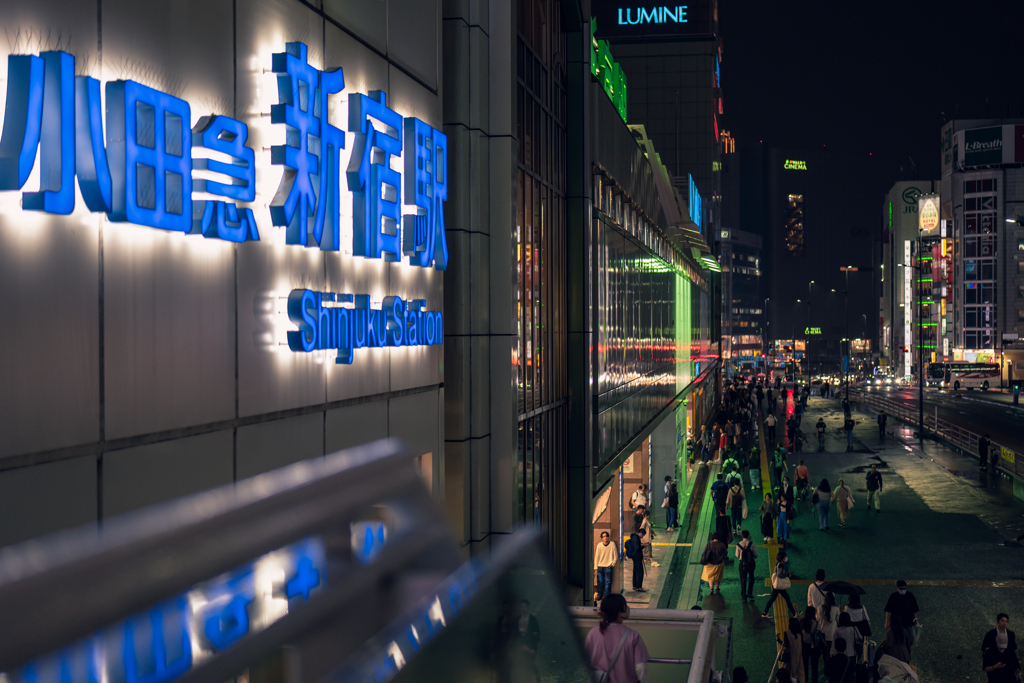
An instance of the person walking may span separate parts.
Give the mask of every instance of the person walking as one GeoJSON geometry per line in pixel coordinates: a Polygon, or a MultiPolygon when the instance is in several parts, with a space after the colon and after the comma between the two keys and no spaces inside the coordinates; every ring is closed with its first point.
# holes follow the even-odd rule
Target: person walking
{"type": "Polygon", "coordinates": [[[795,415],[789,418],[786,422],[787,441],[791,450],[795,450],[795,433],[799,425],[799,423],[795,415]]]}
{"type": "Polygon", "coordinates": [[[835,605],[835,599],[834,594],[830,591],[826,591],[824,600],[821,606],[818,610],[818,619],[820,628],[826,643],[826,649],[824,653],[826,657],[830,655],[834,644],[840,611],[839,607],[835,605]]]}
{"type": "Polygon", "coordinates": [[[832,495],[832,499],[835,500],[839,516],[841,528],[846,528],[846,522],[849,514],[849,510],[853,507],[854,501],[850,487],[846,486],[843,479],[840,478],[836,488],[832,495]]]}
{"type": "Polygon", "coordinates": [[[585,639],[584,648],[594,672],[604,672],[607,676],[607,683],[635,683],[646,680],[646,665],[650,658],[644,642],[637,632],[625,626],[623,622],[629,618],[630,610],[624,596],[620,594],[610,594],[601,601],[599,610],[600,624],[592,628],[585,639]]]}
{"type": "Polygon", "coordinates": [[[812,504],[817,508],[819,519],[819,529],[825,531],[829,531],[829,515],[832,497],[832,490],[827,479],[822,479],[818,487],[812,496],[812,504]]]}
{"type": "Polygon", "coordinates": [[[668,497],[668,507],[666,508],[667,516],[667,529],[678,529],[678,513],[679,497],[677,485],[674,481],[670,487],[668,497]]]}
{"type": "Polygon", "coordinates": [[[855,424],[856,424],[851,415],[847,414],[844,423],[844,429],[847,440],[847,452],[853,451],[853,431],[855,424]]]}
{"type": "Polygon", "coordinates": [[[879,435],[880,439],[884,441],[886,434],[887,418],[887,414],[882,410],[877,417],[877,422],[879,431],[879,435]]]}
{"type": "Polygon", "coordinates": [[[844,639],[839,638],[836,644],[841,646],[841,650],[834,655],[828,658],[825,667],[825,673],[829,680],[829,683],[854,683],[856,678],[855,671],[856,668],[853,659],[845,654],[847,647],[844,639]]]}
{"type": "Polygon", "coordinates": [[[777,503],[778,508],[777,527],[777,534],[780,541],[784,546],[788,542],[789,536],[789,518],[788,516],[791,504],[791,498],[788,498],[784,493],[780,493],[777,503]]]}
{"type": "Polygon", "coordinates": [[[719,537],[718,533],[714,533],[705,547],[700,562],[704,566],[701,579],[710,585],[710,594],[714,594],[716,590],[721,593],[720,588],[724,574],[724,564],[727,554],[727,548],[725,544],[719,537]]]}
{"type": "Polygon", "coordinates": [[[764,538],[764,542],[769,542],[774,535],[774,522],[777,512],[772,496],[771,492],[766,492],[765,498],[760,507],[761,517],[761,531],[764,538]]]}
{"type": "Polygon", "coordinates": [[[849,615],[853,626],[857,631],[861,640],[872,636],[872,631],[868,614],[866,609],[861,603],[860,595],[854,594],[849,597],[847,606],[844,609],[844,613],[849,615]]]}
{"type": "Polygon", "coordinates": [[[904,663],[910,663],[910,650],[907,632],[899,617],[894,614],[886,625],[886,635],[882,642],[878,647],[877,656],[888,655],[904,663]]]}
{"type": "Polygon", "coordinates": [[[830,656],[835,655],[839,650],[836,643],[841,642],[845,642],[845,654],[855,660],[856,658],[856,647],[859,640],[860,636],[856,628],[852,626],[852,621],[849,614],[842,612],[838,614],[837,623],[830,656]]]}
{"type": "Polygon", "coordinates": [[[825,436],[827,427],[822,417],[819,418],[815,426],[818,439],[818,452],[824,452],[825,448],[825,436]]]}
{"type": "Polygon", "coordinates": [[[788,593],[788,588],[792,585],[787,566],[787,557],[785,551],[780,551],[777,556],[777,563],[771,577],[771,582],[773,589],[762,613],[762,617],[768,619],[774,618],[769,616],[768,612],[775,603],[777,598],[781,596],[790,611],[792,618],[796,619],[800,615],[793,606],[792,602],[788,593]]]}
{"type": "Polygon", "coordinates": [[[825,601],[825,593],[822,587],[825,582],[825,571],[820,568],[816,570],[815,581],[808,587],[808,598],[807,603],[809,607],[813,607],[816,611],[820,610],[825,601]]]}
{"type": "Polygon", "coordinates": [[[741,481],[734,481],[728,492],[726,499],[726,508],[730,511],[732,524],[732,528],[737,535],[741,532],[742,522],[745,518],[747,513],[747,508],[745,498],[745,493],[741,481]]]}
{"type": "Polygon", "coordinates": [[[774,474],[774,481],[776,486],[781,486],[783,475],[789,471],[786,463],[787,455],[786,449],[780,444],[776,448],[773,455],[772,463],[774,474]]]}
{"type": "Polygon", "coordinates": [[[803,668],[806,680],[810,683],[817,683],[818,679],[819,663],[822,649],[820,645],[824,642],[816,617],[816,611],[814,607],[808,606],[805,610],[801,619],[803,668]]]}
{"type": "Polygon", "coordinates": [[[711,497],[717,512],[724,513],[726,509],[726,499],[728,491],[728,486],[724,481],[723,474],[719,473],[711,487],[711,497]]]}
{"type": "Polygon", "coordinates": [[[738,565],[741,594],[741,598],[745,603],[748,599],[754,601],[754,577],[756,565],[756,560],[758,556],[755,544],[749,539],[749,531],[743,530],[741,534],[742,538],[736,547],[735,555],[738,560],[738,565]]]}
{"type": "Polygon", "coordinates": [[[883,485],[881,474],[877,471],[877,464],[872,464],[870,472],[866,476],[866,487],[868,492],[868,496],[866,509],[870,512],[873,503],[877,513],[880,512],[880,501],[883,485]]]}
{"type": "Polygon", "coordinates": [[[789,672],[791,679],[794,683],[806,683],[806,674],[804,669],[803,636],[802,620],[793,618],[789,621],[789,625],[783,637],[783,649],[782,660],[785,664],[785,669],[789,672]]]}
{"type": "Polygon", "coordinates": [[[984,470],[988,470],[988,454],[991,443],[989,435],[987,433],[978,440],[978,448],[980,464],[980,469],[984,470]]]}
{"type": "Polygon", "coordinates": [[[766,433],[768,442],[774,443],[776,438],[776,433],[775,429],[777,424],[777,419],[772,410],[765,419],[766,433]]]}
{"type": "Polygon", "coordinates": [[[620,560],[618,546],[610,542],[610,533],[606,531],[601,531],[600,540],[595,549],[594,563],[595,571],[595,580],[597,588],[596,602],[599,602],[612,591],[612,581],[614,569],[620,560]]]}
{"type": "Polygon", "coordinates": [[[1006,613],[999,613],[996,618],[996,628],[988,632],[984,637],[982,645],[983,667],[988,677],[989,683],[1016,683],[1019,679],[1019,672],[1021,668],[1021,662],[1016,643],[1014,632],[1008,629],[1009,617],[1006,613]]]}
{"type": "Polygon", "coordinates": [[[805,464],[803,459],[801,459],[796,469],[796,476],[795,483],[798,496],[801,501],[805,501],[809,493],[809,471],[805,464]]]}
{"type": "Polygon", "coordinates": [[[907,590],[907,582],[901,579],[896,582],[896,592],[890,594],[884,609],[886,615],[885,624],[886,629],[889,629],[894,617],[898,618],[900,624],[907,632],[907,648],[909,653],[912,646],[910,630],[917,624],[919,609],[915,596],[907,590]]]}
{"type": "Polygon", "coordinates": [[[752,489],[761,489],[760,463],[760,450],[758,446],[754,446],[751,450],[748,460],[748,470],[752,489]]]}

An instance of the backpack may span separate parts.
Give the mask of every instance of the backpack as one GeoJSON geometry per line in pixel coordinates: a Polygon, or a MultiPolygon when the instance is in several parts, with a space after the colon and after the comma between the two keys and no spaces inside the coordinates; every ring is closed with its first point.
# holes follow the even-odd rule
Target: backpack
{"type": "Polygon", "coordinates": [[[748,568],[754,566],[756,562],[751,549],[753,544],[742,545],[742,543],[738,546],[740,549],[740,564],[743,566],[748,568]]]}
{"type": "Polygon", "coordinates": [[[774,466],[780,470],[784,465],[785,460],[781,452],[776,452],[774,455],[774,466]]]}
{"type": "Polygon", "coordinates": [[[718,485],[722,482],[716,482],[712,486],[712,498],[714,502],[718,502],[721,499],[722,491],[727,487],[718,485]]]}
{"type": "Polygon", "coordinates": [[[635,559],[640,549],[640,538],[634,533],[625,544],[625,554],[628,559],[635,559]]]}

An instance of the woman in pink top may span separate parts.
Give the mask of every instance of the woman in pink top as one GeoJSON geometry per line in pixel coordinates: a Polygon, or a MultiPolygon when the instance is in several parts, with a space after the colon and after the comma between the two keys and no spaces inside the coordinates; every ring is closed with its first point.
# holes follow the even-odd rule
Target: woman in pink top
{"type": "Polygon", "coordinates": [[[602,622],[590,631],[585,640],[584,646],[593,670],[608,673],[607,683],[643,683],[646,679],[646,663],[650,658],[644,642],[638,633],[623,625],[623,621],[629,617],[629,609],[625,597],[620,594],[611,594],[602,599],[598,613],[602,622]]]}

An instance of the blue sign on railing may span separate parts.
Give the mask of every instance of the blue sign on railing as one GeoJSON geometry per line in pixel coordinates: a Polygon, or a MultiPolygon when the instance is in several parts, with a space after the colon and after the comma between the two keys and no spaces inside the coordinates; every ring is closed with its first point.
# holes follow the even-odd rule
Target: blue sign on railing
{"type": "Polygon", "coordinates": [[[245,636],[259,632],[287,615],[291,610],[315,597],[326,585],[326,552],[322,538],[305,539],[264,555],[252,562],[198,585],[143,612],[129,617],[57,652],[37,658],[19,670],[5,674],[10,683],[169,683],[212,657],[233,647],[245,636]]]}

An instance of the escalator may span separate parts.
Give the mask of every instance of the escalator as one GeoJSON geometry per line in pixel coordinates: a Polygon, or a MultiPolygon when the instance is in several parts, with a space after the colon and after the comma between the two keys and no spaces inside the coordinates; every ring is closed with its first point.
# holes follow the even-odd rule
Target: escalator
{"type": "Polygon", "coordinates": [[[305,683],[364,681],[586,681],[591,674],[580,649],[577,629],[564,609],[561,588],[545,559],[536,529],[523,529],[497,542],[487,557],[464,560],[404,447],[396,441],[381,442],[296,464],[239,483],[0,550],[0,680],[4,683],[305,683]],[[534,617],[541,637],[524,641],[517,627],[525,611],[534,617]]]}

